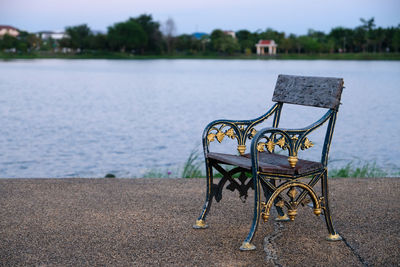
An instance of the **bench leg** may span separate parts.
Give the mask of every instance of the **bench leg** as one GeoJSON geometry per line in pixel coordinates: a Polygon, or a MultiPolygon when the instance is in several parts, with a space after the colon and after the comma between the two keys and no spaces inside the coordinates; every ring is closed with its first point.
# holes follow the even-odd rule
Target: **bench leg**
{"type": "Polygon", "coordinates": [[[252,244],[251,243],[252,240],[254,236],[258,226],[261,212],[261,202],[260,195],[261,186],[260,181],[258,176],[256,175],[253,181],[254,181],[254,193],[255,197],[254,204],[254,215],[252,225],[250,231],[248,235],[242,244],[240,248],[240,250],[244,251],[255,250],[256,246],[252,244]]]}
{"type": "Polygon", "coordinates": [[[213,181],[213,172],[211,164],[210,164],[208,159],[206,159],[206,165],[207,179],[206,198],[201,214],[196,221],[196,222],[193,226],[193,228],[198,229],[204,229],[208,228],[208,226],[205,221],[207,214],[209,211],[212,203],[213,195],[212,189],[213,181]]]}
{"type": "Polygon", "coordinates": [[[325,238],[329,241],[338,241],[342,240],[341,236],[334,230],[332,219],[330,212],[328,194],[329,196],[328,187],[328,176],[327,171],[325,171],[321,182],[322,189],[322,193],[324,200],[324,204],[323,206],[324,210],[324,214],[327,227],[329,234],[327,238],[325,238]]]}

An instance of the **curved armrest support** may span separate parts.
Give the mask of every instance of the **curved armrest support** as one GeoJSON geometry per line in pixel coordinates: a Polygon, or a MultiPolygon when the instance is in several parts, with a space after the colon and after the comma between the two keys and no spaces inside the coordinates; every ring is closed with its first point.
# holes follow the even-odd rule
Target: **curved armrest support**
{"type": "Polygon", "coordinates": [[[258,170],[258,152],[262,152],[266,150],[272,153],[277,144],[281,149],[286,150],[287,148],[289,156],[288,160],[292,168],[295,167],[298,160],[297,156],[299,149],[306,150],[314,145],[307,137],[308,135],[327,121],[335,113],[330,109],[323,117],[316,122],[312,124],[307,127],[297,129],[269,128],[265,128],[259,131],[254,137],[251,144],[251,154],[252,160],[253,170],[258,170]]]}
{"type": "Polygon", "coordinates": [[[259,117],[255,119],[251,120],[226,120],[222,119],[213,121],[207,125],[203,132],[203,137],[202,135],[204,152],[206,155],[209,151],[208,147],[210,143],[216,140],[221,143],[225,136],[226,136],[232,139],[237,139],[239,153],[242,155],[244,154],[246,147],[246,142],[247,138],[252,139],[256,133],[254,126],[262,122],[268,118],[276,112],[281,106],[281,104],[277,103],[266,113],[259,117]]]}

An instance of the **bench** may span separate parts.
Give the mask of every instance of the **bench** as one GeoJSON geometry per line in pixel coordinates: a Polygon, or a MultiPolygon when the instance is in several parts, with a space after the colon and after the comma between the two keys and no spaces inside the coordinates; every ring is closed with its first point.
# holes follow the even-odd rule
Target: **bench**
{"type": "Polygon", "coordinates": [[[242,250],[253,250],[257,248],[251,243],[261,218],[266,222],[269,218],[272,206],[276,208],[277,214],[276,221],[290,221],[295,219],[299,205],[304,205],[311,201],[315,215],[324,215],[328,232],[327,240],[332,241],[342,240],[340,236],[334,229],[329,206],[328,189],[328,156],[343,87],[343,79],[339,78],[284,75],[279,74],[273,95],[272,101],[276,102],[264,115],[252,120],[217,120],[210,123],[203,132],[203,142],[207,179],[206,198],[202,211],[192,228],[203,229],[208,227],[205,220],[214,198],[218,203],[222,198],[222,191],[228,181],[226,188],[232,191],[238,190],[241,198],[246,199],[250,188],[254,189],[254,214],[250,231],[240,248],[242,250]],[[296,129],[278,129],[283,103],[309,106],[328,109],[326,113],[318,120],[307,127],[296,129]],[[314,144],[308,138],[309,134],[327,122],[327,126],[320,161],[312,161],[297,158],[299,150],[305,150],[311,148],[314,144]],[[236,139],[238,154],[230,154],[210,152],[209,146],[211,142],[221,142],[225,139],[236,139]],[[255,127],[272,116],[272,127],[256,130],[255,127]],[[213,174],[214,169],[223,175],[217,184],[214,183],[213,174]],[[313,188],[321,180],[321,194],[317,193],[313,188]],[[245,153],[248,140],[251,140],[249,153],[245,153]],[[266,200],[261,202],[261,190],[264,194],[266,200]],[[278,149],[286,155],[275,153],[278,149]]]}

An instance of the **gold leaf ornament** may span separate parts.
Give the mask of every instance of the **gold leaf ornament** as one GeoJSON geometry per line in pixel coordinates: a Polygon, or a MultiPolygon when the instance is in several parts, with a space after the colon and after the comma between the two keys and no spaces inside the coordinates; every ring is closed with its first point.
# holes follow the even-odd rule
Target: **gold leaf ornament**
{"type": "Polygon", "coordinates": [[[219,131],[218,132],[216,135],[217,140],[220,144],[221,142],[225,136],[225,134],[223,132],[219,131]]]}
{"type": "Polygon", "coordinates": [[[266,144],[262,142],[261,142],[257,144],[257,149],[259,152],[263,152],[266,144]]]}
{"type": "Polygon", "coordinates": [[[285,145],[285,139],[286,138],[282,137],[277,141],[276,146],[277,144],[280,148],[285,149],[286,148],[285,145]]]}
{"type": "Polygon", "coordinates": [[[271,140],[270,138],[266,145],[268,150],[268,151],[272,153],[274,149],[275,145],[276,144],[272,141],[272,137],[271,140]]]}
{"type": "Polygon", "coordinates": [[[225,135],[232,139],[234,139],[236,136],[233,128],[231,128],[225,132],[225,135]]]}
{"type": "Polygon", "coordinates": [[[212,142],[215,141],[215,136],[217,136],[213,133],[211,133],[207,135],[207,138],[208,142],[212,142]]]}
{"type": "Polygon", "coordinates": [[[297,194],[297,190],[293,187],[289,190],[288,195],[291,199],[294,199],[295,198],[297,194]]]}
{"type": "Polygon", "coordinates": [[[257,130],[255,130],[254,127],[251,131],[250,136],[249,134],[248,138],[251,139],[257,134],[257,130]]]}
{"type": "Polygon", "coordinates": [[[281,200],[275,204],[275,206],[283,208],[284,206],[284,202],[285,201],[281,200]]]}
{"type": "Polygon", "coordinates": [[[306,137],[301,147],[302,150],[304,150],[314,146],[314,144],[307,138],[306,137]]]}

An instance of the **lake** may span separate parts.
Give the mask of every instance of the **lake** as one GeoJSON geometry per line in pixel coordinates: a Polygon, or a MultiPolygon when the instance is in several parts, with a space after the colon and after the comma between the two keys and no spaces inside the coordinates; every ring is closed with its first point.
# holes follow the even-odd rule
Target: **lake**
{"type": "MultiPolygon", "coordinates": [[[[330,167],[341,167],[350,162],[356,165],[374,164],[392,173],[398,171],[400,166],[399,108],[400,98],[400,61],[358,61],[224,60],[70,60],[46,59],[42,60],[24,60],[0,61],[0,177],[104,177],[108,172],[120,177],[140,177],[151,171],[171,172],[171,176],[179,176],[179,170],[192,151],[201,149],[201,138],[204,127],[213,119],[253,119],[264,113],[272,104],[272,94],[278,74],[342,77],[346,81],[330,154],[330,167]]],[[[323,114],[324,110],[289,105],[283,107],[281,127],[304,127],[323,114]]],[[[317,145],[299,156],[319,160],[322,132],[314,135],[311,139],[317,145]]],[[[235,143],[226,141],[220,148],[224,150],[236,151],[235,143]]]]}

